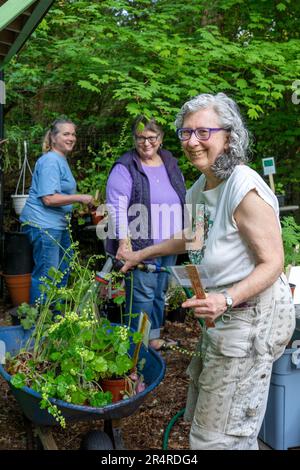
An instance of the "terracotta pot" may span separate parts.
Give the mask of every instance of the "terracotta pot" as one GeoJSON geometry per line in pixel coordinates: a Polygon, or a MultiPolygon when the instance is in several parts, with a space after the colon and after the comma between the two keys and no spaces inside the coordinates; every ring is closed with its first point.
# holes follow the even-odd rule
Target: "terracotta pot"
{"type": "Polygon", "coordinates": [[[296,286],[295,284],[291,283],[289,283],[290,288],[291,290],[292,296],[294,299],[294,294],[296,286]]]}
{"type": "Polygon", "coordinates": [[[101,382],[101,387],[104,392],[109,391],[112,393],[112,402],[114,403],[119,401],[123,399],[123,395],[120,393],[126,389],[126,382],[125,378],[121,378],[119,379],[103,379],[101,382]]]}
{"type": "Polygon", "coordinates": [[[11,275],[3,274],[9,294],[12,302],[14,306],[17,306],[24,302],[29,304],[30,296],[31,276],[31,272],[26,274],[11,275]]]}
{"type": "Polygon", "coordinates": [[[91,215],[92,223],[93,225],[97,225],[103,218],[105,216],[98,214],[97,215],[97,211],[93,211],[92,213],[91,211],[91,215]]]}

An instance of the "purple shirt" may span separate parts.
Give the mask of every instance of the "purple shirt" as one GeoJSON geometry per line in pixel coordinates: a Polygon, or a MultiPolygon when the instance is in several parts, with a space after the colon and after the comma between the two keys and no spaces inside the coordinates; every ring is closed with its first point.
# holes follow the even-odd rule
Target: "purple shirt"
{"type": "MultiPolygon", "coordinates": [[[[165,166],[163,165],[153,167],[142,164],[143,169],[149,181],[150,187],[151,219],[152,238],[155,245],[163,240],[168,239],[175,233],[181,231],[182,227],[182,209],[179,197],[170,182],[165,166]]],[[[106,192],[107,204],[111,204],[115,209],[113,216],[116,227],[118,238],[127,238],[127,214],[128,206],[131,196],[132,186],[133,182],[130,174],[126,167],[121,164],[117,164],[113,169],[108,179],[106,192]]]]}

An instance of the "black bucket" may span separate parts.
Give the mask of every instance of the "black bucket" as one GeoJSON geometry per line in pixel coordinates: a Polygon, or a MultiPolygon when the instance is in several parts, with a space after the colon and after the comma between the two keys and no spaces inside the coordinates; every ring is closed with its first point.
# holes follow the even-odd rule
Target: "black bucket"
{"type": "Polygon", "coordinates": [[[4,234],[4,246],[3,269],[3,273],[10,275],[24,274],[31,273],[33,268],[33,262],[32,247],[25,233],[19,232],[8,232],[4,234]]]}

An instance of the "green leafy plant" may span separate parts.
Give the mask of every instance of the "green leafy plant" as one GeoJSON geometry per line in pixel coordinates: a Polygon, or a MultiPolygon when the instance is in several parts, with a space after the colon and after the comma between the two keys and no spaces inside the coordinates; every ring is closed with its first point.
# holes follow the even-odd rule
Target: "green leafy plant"
{"type": "Polygon", "coordinates": [[[181,305],[187,298],[187,297],[184,291],[181,286],[177,285],[168,289],[166,298],[167,304],[167,309],[168,311],[172,311],[176,309],[181,307],[181,305]]]}
{"type": "Polygon", "coordinates": [[[138,388],[130,376],[136,367],[129,352],[132,343],[137,345],[142,339],[141,334],[130,330],[126,325],[112,325],[107,318],[100,316],[99,291],[100,285],[95,279],[95,274],[91,267],[94,256],[89,259],[85,266],[81,263],[77,249],[77,243],[72,243],[69,254],[72,253],[71,269],[72,273],[68,287],[59,287],[63,274],[58,269],[51,268],[41,290],[44,301],[38,302],[34,308],[24,304],[18,309],[24,329],[31,329],[35,326],[25,347],[14,357],[8,358],[7,371],[12,375],[11,382],[14,387],[21,388],[27,386],[41,394],[41,408],[46,408],[62,426],[65,426],[65,421],[58,408],[51,402],[50,398],[57,398],[73,404],[101,407],[111,403],[112,397],[111,392],[104,392],[101,387],[101,380],[105,378],[114,378],[125,377],[129,384],[125,395],[137,393],[138,388]]]}
{"type": "Polygon", "coordinates": [[[91,194],[95,197],[95,202],[96,206],[105,203],[105,196],[106,184],[110,169],[116,159],[118,158],[127,150],[128,142],[130,135],[128,131],[128,120],[125,120],[122,126],[116,144],[112,145],[105,141],[103,142],[100,150],[96,151],[89,147],[88,150],[90,159],[88,166],[80,160],[77,161],[77,168],[78,188],[80,192],[91,194]]]}
{"type": "Polygon", "coordinates": [[[281,223],[282,227],[282,237],[284,249],[285,262],[284,263],[286,269],[290,265],[300,265],[300,225],[297,224],[293,216],[287,216],[282,219],[281,223]]]}
{"type": "Polygon", "coordinates": [[[285,191],[283,183],[279,182],[278,182],[276,183],[275,184],[275,194],[281,195],[285,195],[286,192],[285,191]]]}

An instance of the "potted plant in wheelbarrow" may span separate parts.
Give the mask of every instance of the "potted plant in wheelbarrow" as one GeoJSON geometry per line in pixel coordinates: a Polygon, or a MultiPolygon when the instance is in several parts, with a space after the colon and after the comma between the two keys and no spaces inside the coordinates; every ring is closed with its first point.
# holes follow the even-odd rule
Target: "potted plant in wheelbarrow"
{"type": "MultiPolygon", "coordinates": [[[[98,256],[91,257],[86,265],[81,265],[74,245],[75,254],[71,264],[73,272],[70,284],[63,288],[59,287],[62,275],[58,270],[52,268],[42,290],[42,294],[47,294],[47,300],[36,307],[36,317],[31,313],[31,319],[20,319],[30,335],[28,341],[24,342],[15,354],[14,347],[10,348],[13,354],[7,354],[5,372],[0,366],[0,372],[9,382],[22,408],[28,401],[28,394],[35,396],[41,409],[50,413],[39,417],[38,411],[30,403],[29,410],[22,409],[31,421],[52,426],[56,422],[65,427],[67,418],[74,419],[74,413],[81,420],[86,413],[91,413],[93,418],[107,416],[111,419],[115,419],[127,416],[136,410],[134,401],[139,395],[143,396],[156,386],[164,375],[164,365],[159,357],[151,351],[141,351],[139,358],[134,354],[141,346],[142,335],[138,332],[133,332],[126,325],[113,324],[106,318],[100,316],[98,305],[98,284],[95,280],[95,274],[91,268],[92,259],[98,256]],[[123,378],[123,386],[119,402],[112,405],[113,395],[102,382],[107,379],[123,378]],[[148,388],[147,392],[141,371],[146,360],[145,380],[148,388]],[[22,395],[17,394],[18,389],[27,397],[22,401],[22,395]],[[127,402],[131,405],[126,408],[122,404],[127,402]],[[158,377],[153,376],[158,372],[158,377]]],[[[0,340],[6,340],[8,331],[3,332],[0,327],[0,340]]],[[[8,333],[16,335],[16,329],[8,333]]]]}

